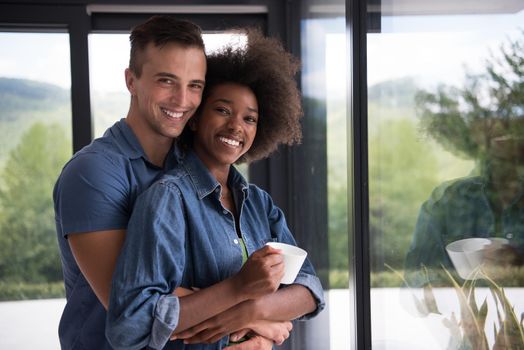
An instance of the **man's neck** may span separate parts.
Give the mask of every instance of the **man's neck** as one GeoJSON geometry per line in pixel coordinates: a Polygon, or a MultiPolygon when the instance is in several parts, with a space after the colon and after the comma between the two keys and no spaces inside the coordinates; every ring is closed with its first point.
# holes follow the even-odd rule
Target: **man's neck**
{"type": "Polygon", "coordinates": [[[145,153],[149,161],[156,166],[163,167],[166,156],[172,146],[173,142],[172,138],[165,137],[154,132],[138,118],[128,115],[125,120],[128,126],[130,127],[137,138],[145,153]]]}

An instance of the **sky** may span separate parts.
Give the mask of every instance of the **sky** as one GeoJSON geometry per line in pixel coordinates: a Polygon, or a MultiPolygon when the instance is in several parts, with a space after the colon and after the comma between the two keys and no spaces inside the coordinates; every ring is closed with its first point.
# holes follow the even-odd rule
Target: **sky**
{"type": "MultiPolygon", "coordinates": [[[[457,86],[463,83],[466,70],[473,73],[481,72],[488,57],[499,50],[500,45],[508,42],[509,38],[524,37],[524,11],[514,14],[437,16],[410,16],[382,17],[381,33],[370,33],[367,37],[367,77],[369,86],[385,81],[410,76],[423,86],[428,86],[443,83],[457,86]]],[[[310,20],[303,23],[302,29],[307,37],[311,47],[303,46],[303,52],[308,58],[303,69],[304,73],[302,78],[310,88],[306,92],[309,96],[322,97],[323,92],[332,97],[344,97],[346,92],[347,57],[346,52],[345,19],[341,17],[337,20],[310,20]],[[325,50],[318,50],[318,44],[325,42],[325,50]],[[318,86],[326,86],[325,91],[319,91],[318,86]]]]}
{"type": "MultiPolygon", "coordinates": [[[[415,77],[422,82],[445,82],[458,85],[463,78],[466,66],[473,72],[481,70],[485,58],[503,42],[520,34],[518,28],[524,31],[524,12],[506,15],[434,16],[417,17],[411,16],[382,18],[382,34],[367,34],[368,85],[409,75],[415,77]]],[[[31,34],[27,33],[0,33],[0,76],[32,79],[52,83],[65,88],[70,88],[69,38],[66,33],[31,34]]],[[[303,27],[309,36],[326,35],[326,40],[318,41],[326,44],[324,51],[314,47],[306,52],[309,56],[304,65],[302,80],[312,87],[319,86],[316,82],[321,79],[327,93],[335,97],[344,95],[346,90],[346,79],[345,26],[342,18],[328,22],[320,20],[311,20],[303,27]],[[325,57],[315,57],[317,52],[325,57]]],[[[103,93],[119,91],[125,92],[124,71],[128,63],[129,47],[127,34],[91,34],[89,38],[91,90],[103,93]]],[[[206,46],[211,50],[219,46],[220,41],[228,38],[206,35],[206,46]]]]}
{"type": "MultiPolygon", "coordinates": [[[[0,33],[0,77],[22,78],[36,80],[51,83],[69,89],[71,85],[69,53],[69,38],[67,33],[0,33]]],[[[126,91],[124,76],[124,71],[128,64],[129,58],[129,34],[91,34],[88,38],[89,51],[90,77],[92,88],[98,92],[113,92],[126,91]]],[[[241,45],[246,42],[244,38],[228,34],[205,34],[204,38],[206,46],[206,51],[211,52],[225,43],[230,42],[234,45],[241,45]]]]}

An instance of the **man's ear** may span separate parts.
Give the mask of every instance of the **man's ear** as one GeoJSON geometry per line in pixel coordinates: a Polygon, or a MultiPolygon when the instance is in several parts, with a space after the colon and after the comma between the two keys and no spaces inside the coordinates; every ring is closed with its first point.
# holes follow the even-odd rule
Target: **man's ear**
{"type": "Polygon", "coordinates": [[[136,77],[134,73],[128,68],[126,68],[125,71],[125,79],[127,88],[131,95],[134,96],[135,94],[135,82],[137,78],[136,77]]]}

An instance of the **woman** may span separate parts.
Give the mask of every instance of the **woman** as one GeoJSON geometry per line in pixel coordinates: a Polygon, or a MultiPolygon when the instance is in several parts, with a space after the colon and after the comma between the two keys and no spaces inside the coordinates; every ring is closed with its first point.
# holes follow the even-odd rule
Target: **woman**
{"type": "Polygon", "coordinates": [[[300,98],[294,79],[298,64],[282,47],[278,41],[263,37],[258,31],[250,31],[246,49],[228,48],[208,58],[208,70],[202,103],[180,141],[185,154],[181,163],[143,194],[137,201],[128,229],[126,240],[113,279],[106,334],[115,349],[139,349],[147,346],[160,349],[222,349],[231,340],[227,335],[238,330],[242,336],[248,330],[280,343],[288,336],[289,328],[281,330],[286,321],[301,317],[310,318],[324,308],[322,288],[310,262],[306,260],[294,283],[286,288],[278,288],[283,274],[283,261],[278,250],[264,245],[269,241],[278,241],[295,244],[282,212],[273,203],[269,195],[254,185],[248,184],[232,164],[242,161],[253,161],[267,156],[281,144],[294,144],[301,138],[299,119],[301,115],[300,98]],[[179,286],[199,291],[181,298],[171,293],[179,286]]]}

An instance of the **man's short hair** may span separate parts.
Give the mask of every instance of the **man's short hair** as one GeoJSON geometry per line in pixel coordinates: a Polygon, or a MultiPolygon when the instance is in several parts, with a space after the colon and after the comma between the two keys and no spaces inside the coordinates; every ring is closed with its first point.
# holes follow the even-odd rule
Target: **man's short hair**
{"type": "Polygon", "coordinates": [[[174,43],[186,48],[192,47],[201,48],[205,53],[205,48],[202,36],[202,31],[199,26],[191,22],[185,20],[181,20],[169,15],[157,15],[151,17],[145,22],[133,28],[130,37],[131,48],[130,55],[129,67],[134,74],[138,77],[140,77],[143,63],[140,58],[141,54],[146,48],[148,44],[152,43],[157,47],[161,47],[169,43],[174,43]]]}

